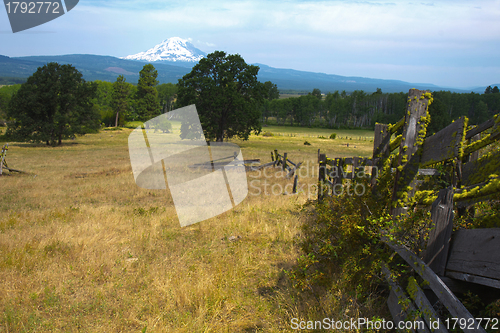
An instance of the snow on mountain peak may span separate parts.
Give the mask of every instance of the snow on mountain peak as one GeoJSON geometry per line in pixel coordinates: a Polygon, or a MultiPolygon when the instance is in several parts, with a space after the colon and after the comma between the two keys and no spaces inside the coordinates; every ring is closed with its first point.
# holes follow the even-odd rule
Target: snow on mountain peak
{"type": "Polygon", "coordinates": [[[136,60],[152,62],[159,61],[168,61],[197,62],[206,55],[206,53],[198,49],[187,40],[179,37],[172,37],[161,42],[161,43],[146,51],[124,57],[122,59],[136,60]]]}

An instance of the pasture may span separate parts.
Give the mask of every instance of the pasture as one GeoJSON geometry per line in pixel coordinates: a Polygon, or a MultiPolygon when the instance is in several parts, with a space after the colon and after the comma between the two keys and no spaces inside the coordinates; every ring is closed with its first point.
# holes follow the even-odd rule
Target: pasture
{"type": "Polygon", "coordinates": [[[248,173],[249,196],[234,209],[212,219],[184,228],[179,226],[169,191],[140,189],[134,182],[128,152],[127,139],[132,129],[107,130],[66,141],[58,147],[11,142],[6,159],[10,167],[26,171],[31,174],[10,174],[0,177],[0,332],[291,332],[291,319],[341,318],[373,315],[370,305],[360,305],[340,290],[321,299],[293,288],[285,273],[300,256],[295,242],[300,237],[301,207],[309,198],[314,199],[317,179],[317,149],[333,157],[356,156],[371,157],[374,131],[311,129],[269,126],[262,129],[275,136],[252,135],[248,141],[231,140],[241,146],[244,159],[260,158],[263,164],[271,160],[270,151],[277,149],[295,162],[303,162],[304,171],[299,174],[299,185],[304,185],[298,195],[284,195],[279,191],[293,181],[280,175],[279,169],[248,173]],[[274,187],[274,192],[263,190],[264,180],[274,187]],[[335,131],[337,140],[322,139],[317,136],[329,137],[335,131]]]}

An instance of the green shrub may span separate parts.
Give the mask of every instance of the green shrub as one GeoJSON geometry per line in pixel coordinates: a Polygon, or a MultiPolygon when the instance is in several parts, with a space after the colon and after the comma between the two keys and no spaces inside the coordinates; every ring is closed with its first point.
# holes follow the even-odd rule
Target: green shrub
{"type": "Polygon", "coordinates": [[[159,118],[155,118],[152,120],[150,122],[155,133],[158,131],[160,131],[164,133],[171,133],[172,129],[172,123],[168,121],[166,117],[161,117],[159,118]]]}
{"type": "Polygon", "coordinates": [[[130,122],[126,122],[124,125],[125,128],[134,129],[138,127],[143,125],[143,122],[139,121],[132,121],[130,122]]]}
{"type": "Polygon", "coordinates": [[[466,211],[464,210],[461,215],[456,213],[453,225],[455,230],[461,229],[494,228],[500,228],[500,193],[496,193],[491,196],[491,200],[477,203],[466,211]]]}
{"type": "Polygon", "coordinates": [[[265,137],[272,137],[275,135],[271,132],[267,131],[265,133],[264,131],[262,135],[265,137]]]}
{"type": "Polygon", "coordinates": [[[336,139],[337,134],[336,133],[332,133],[330,136],[330,139],[336,139]]]}
{"type": "Polygon", "coordinates": [[[115,119],[116,115],[113,110],[109,107],[102,107],[104,108],[100,108],[99,110],[101,117],[101,123],[105,123],[103,124],[107,127],[111,127],[114,126],[115,122],[115,119]]]}
{"type": "MultiPolygon", "coordinates": [[[[338,196],[326,197],[321,203],[311,202],[304,206],[303,210],[306,214],[306,218],[302,228],[302,238],[300,242],[300,247],[303,253],[292,270],[287,272],[295,287],[305,290],[310,290],[319,288],[327,288],[335,284],[344,288],[346,292],[352,292],[362,299],[371,295],[374,291],[379,289],[381,284],[385,284],[380,274],[382,261],[390,263],[392,251],[388,249],[380,239],[382,234],[399,243],[403,243],[417,253],[428,236],[427,232],[431,223],[430,214],[424,210],[413,211],[395,223],[389,213],[390,205],[390,199],[384,200],[377,196],[372,195],[369,185],[369,178],[352,181],[351,190],[354,186],[365,187],[366,191],[361,195],[351,195],[346,191],[338,196]]],[[[381,188],[383,194],[385,189],[381,188]]]]}
{"type": "Polygon", "coordinates": [[[310,145],[312,144],[307,141],[304,141],[304,145],[310,145]]]}

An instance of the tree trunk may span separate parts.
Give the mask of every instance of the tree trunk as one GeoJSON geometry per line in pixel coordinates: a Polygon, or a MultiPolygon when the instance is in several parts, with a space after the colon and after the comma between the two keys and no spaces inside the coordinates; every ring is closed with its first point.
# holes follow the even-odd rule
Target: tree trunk
{"type": "Polygon", "coordinates": [[[62,137],[63,127],[61,124],[59,128],[58,141],[58,145],[61,145],[62,143],[62,137]]]}
{"type": "Polygon", "coordinates": [[[119,112],[117,112],[116,115],[115,123],[115,127],[117,127],[118,126],[119,112]]]}
{"type": "Polygon", "coordinates": [[[221,132],[220,130],[217,134],[216,142],[223,142],[225,132],[223,129],[221,132]]]}
{"type": "Polygon", "coordinates": [[[224,136],[225,131],[221,128],[223,128],[221,123],[219,130],[218,128],[218,131],[217,129],[216,142],[223,142],[224,136]]]}

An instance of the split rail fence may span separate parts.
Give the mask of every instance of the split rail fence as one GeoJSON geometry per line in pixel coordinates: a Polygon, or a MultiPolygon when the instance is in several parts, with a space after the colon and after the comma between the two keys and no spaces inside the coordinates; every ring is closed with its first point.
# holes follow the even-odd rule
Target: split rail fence
{"type": "Polygon", "coordinates": [[[392,194],[392,214],[396,224],[398,217],[414,207],[431,207],[431,216],[434,225],[429,234],[429,240],[421,258],[402,245],[398,245],[384,238],[380,239],[405,260],[428,285],[427,290],[422,290],[413,277],[408,280],[407,293],[393,278],[388,268],[383,266],[383,273],[391,288],[388,305],[395,322],[414,319],[416,313],[425,325],[419,332],[447,332],[443,324],[437,330],[434,325],[439,316],[426,295],[438,299],[452,318],[460,318],[467,324],[457,326],[465,332],[483,332],[485,323],[475,319],[452,292],[461,292],[471,284],[489,287],[494,293],[500,289],[500,228],[476,229],[463,229],[453,232],[454,208],[461,214],[478,202],[498,198],[500,191],[500,153],[498,149],[479,158],[479,150],[500,140],[500,115],[496,116],[482,124],[471,128],[467,126],[467,118],[461,118],[435,134],[425,138],[428,119],[427,107],[432,97],[430,92],[413,89],[409,92],[406,116],[394,125],[376,124],[372,158],[330,158],[318,152],[319,170],[318,201],[323,200],[326,195],[336,195],[335,186],[343,186],[345,180],[355,179],[357,172],[364,168],[371,169],[371,190],[375,196],[377,192],[377,178],[383,168],[390,168],[395,173],[392,194]],[[453,170],[449,176],[451,183],[449,187],[436,190],[418,190],[425,182],[417,176],[435,176],[441,174],[435,167],[441,164],[447,164],[453,170]],[[350,170],[345,172],[348,165],[350,170]]]}
{"type": "Polygon", "coordinates": [[[3,174],[3,171],[4,169],[9,171],[10,172],[26,173],[24,171],[13,169],[8,166],[6,160],[6,156],[8,149],[9,144],[8,143],[3,146],[1,151],[0,154],[0,176],[4,175],[3,174]]]}
{"type": "Polygon", "coordinates": [[[251,171],[255,171],[259,170],[263,168],[272,166],[275,167],[280,166],[284,172],[288,171],[286,178],[294,177],[294,181],[293,185],[292,194],[296,194],[297,192],[298,180],[298,176],[296,172],[301,166],[303,162],[295,163],[288,158],[288,154],[286,152],[282,155],[278,153],[278,150],[274,150],[271,154],[271,162],[257,166],[254,166],[250,168],[251,171]]]}

